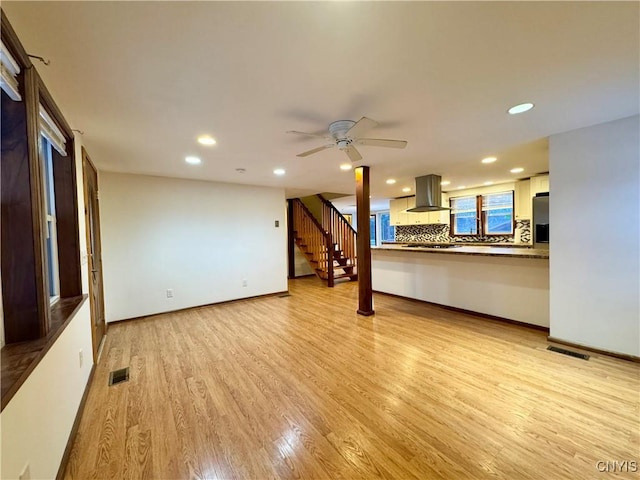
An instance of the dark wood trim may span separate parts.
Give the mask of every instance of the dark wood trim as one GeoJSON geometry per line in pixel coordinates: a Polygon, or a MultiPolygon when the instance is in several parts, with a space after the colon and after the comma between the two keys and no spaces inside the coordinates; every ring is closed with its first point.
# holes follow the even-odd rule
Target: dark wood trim
{"type": "Polygon", "coordinates": [[[583,345],[578,343],[570,342],[563,340],[551,336],[547,336],[547,340],[552,343],[555,343],[587,351],[620,359],[636,363],[640,363],[640,357],[634,356],[632,355],[619,353],[593,347],[583,345]]]}
{"type": "Polygon", "coordinates": [[[21,43],[18,38],[7,17],[3,11],[1,11],[1,37],[2,41],[9,50],[15,60],[19,63],[21,68],[24,69],[32,68],[32,63],[21,43]]]}
{"type": "MultiPolygon", "coordinates": [[[[63,115],[41,78],[38,76],[38,85],[40,100],[40,102],[62,130],[65,135],[67,143],[72,147],[73,147],[71,140],[74,138],[72,130],[63,115]]],[[[67,154],[73,156],[73,150],[67,147],[67,154]]]]}
{"type": "Polygon", "coordinates": [[[66,157],[53,150],[53,171],[56,206],[58,261],[59,269],[60,297],[73,297],[82,294],[80,255],[78,216],[76,168],[73,152],[74,145],[72,139],[67,145],[68,153],[66,157]]]}
{"type": "Polygon", "coordinates": [[[296,277],[295,272],[295,249],[294,226],[293,201],[289,199],[285,202],[287,202],[287,250],[288,272],[288,278],[292,279],[296,277]]]}
{"type": "Polygon", "coordinates": [[[33,240],[33,222],[29,220],[31,216],[33,200],[31,196],[30,179],[29,147],[27,139],[27,124],[25,102],[13,102],[3,90],[1,94],[2,110],[2,141],[0,169],[1,223],[1,253],[2,289],[5,341],[9,343],[25,341],[36,339],[40,336],[40,321],[36,281],[36,265],[33,240]]]}
{"type": "Polygon", "coordinates": [[[92,366],[83,394],[74,421],[60,464],[58,471],[56,475],[56,480],[62,480],[70,457],[80,424],[88,396],[91,384],[93,380],[96,368],[95,362],[92,366]]]}
{"type": "Polygon", "coordinates": [[[39,122],[39,106],[38,75],[34,68],[25,71],[25,99],[27,118],[27,138],[29,162],[31,195],[32,201],[31,219],[33,226],[33,240],[37,305],[38,314],[40,322],[39,329],[39,337],[47,336],[50,326],[49,307],[49,284],[46,272],[46,217],[44,207],[44,194],[43,175],[38,143],[40,135],[39,122]]]}
{"type": "Polygon", "coordinates": [[[32,341],[5,345],[0,352],[2,361],[1,398],[1,411],[6,406],[66,328],[87,299],[87,294],[72,298],[62,299],[51,308],[54,326],[46,337],[32,341]]]}
{"type": "Polygon", "coordinates": [[[483,313],[461,308],[446,305],[427,301],[390,293],[377,291],[373,292],[379,295],[384,295],[427,305],[438,307],[443,309],[460,313],[471,315],[489,320],[493,320],[511,324],[536,330],[549,333],[550,329],[547,327],[541,326],[493,315],[483,313]]]}
{"type": "MultiPolygon", "coordinates": [[[[283,291],[265,294],[248,297],[217,302],[172,310],[146,315],[108,322],[108,325],[118,324],[117,323],[134,321],[152,318],[163,315],[194,310],[194,309],[207,308],[213,306],[228,304],[250,300],[260,299],[272,297],[278,297],[291,294],[288,290],[283,291]]],[[[312,274],[308,276],[316,276],[312,274]]]]}
{"type": "Polygon", "coordinates": [[[370,175],[368,166],[360,166],[355,169],[357,217],[357,240],[356,245],[359,300],[357,313],[361,315],[368,316],[374,314],[373,305],[372,282],[371,251],[369,225],[370,219],[370,175]]]}

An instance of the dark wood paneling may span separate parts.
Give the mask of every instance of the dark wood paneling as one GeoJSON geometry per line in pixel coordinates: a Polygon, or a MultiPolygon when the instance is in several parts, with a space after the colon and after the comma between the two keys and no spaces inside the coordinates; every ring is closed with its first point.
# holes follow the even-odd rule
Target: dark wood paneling
{"type": "Polygon", "coordinates": [[[77,184],[75,165],[73,155],[74,148],[73,141],[67,140],[67,156],[60,155],[57,151],[53,150],[53,163],[54,189],[56,193],[56,206],[58,258],[60,283],[60,297],[72,297],[82,294],[80,261],[77,198],[76,194],[77,184]]]}
{"type": "Polygon", "coordinates": [[[355,169],[356,187],[357,223],[357,258],[359,297],[359,306],[356,313],[367,316],[374,314],[373,305],[372,282],[370,236],[369,226],[370,218],[370,193],[369,170],[369,166],[363,166],[355,169]]]}
{"type": "MultiPolygon", "coordinates": [[[[38,81],[39,101],[45,108],[52,118],[56,121],[57,125],[61,128],[68,142],[73,138],[73,133],[71,128],[65,119],[46,86],[38,75],[38,81]]],[[[73,150],[66,149],[69,155],[73,156],[73,150]]]]}
{"type": "Polygon", "coordinates": [[[2,90],[1,167],[1,247],[2,288],[5,329],[5,338],[7,343],[36,339],[40,336],[40,323],[36,277],[36,262],[33,244],[32,200],[30,185],[30,166],[25,103],[12,101],[2,90]]]}
{"type": "Polygon", "coordinates": [[[28,158],[29,162],[31,198],[32,199],[31,218],[33,225],[33,236],[32,240],[34,252],[35,268],[35,276],[38,312],[40,323],[40,330],[39,337],[43,337],[48,334],[50,327],[49,309],[50,307],[48,278],[46,274],[46,242],[46,217],[44,207],[44,183],[39,150],[39,139],[40,135],[39,120],[39,94],[38,85],[40,81],[37,73],[34,68],[26,70],[24,76],[25,92],[24,101],[26,105],[27,119],[27,136],[29,153],[28,158]]]}
{"type": "Polygon", "coordinates": [[[287,200],[287,242],[288,264],[288,278],[292,279],[296,277],[295,270],[295,252],[294,227],[293,223],[294,219],[293,210],[293,205],[292,200],[287,200]]]}

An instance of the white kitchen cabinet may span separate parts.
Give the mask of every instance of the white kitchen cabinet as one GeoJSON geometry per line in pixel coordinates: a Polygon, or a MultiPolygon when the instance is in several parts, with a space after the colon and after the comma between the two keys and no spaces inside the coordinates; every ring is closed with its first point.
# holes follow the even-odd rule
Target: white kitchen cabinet
{"type": "Polygon", "coordinates": [[[514,195],[515,209],[515,218],[518,220],[526,219],[530,220],[532,213],[532,198],[530,184],[531,184],[530,180],[522,180],[515,183],[515,191],[514,195]]]}
{"type": "MultiPolygon", "coordinates": [[[[449,210],[430,212],[409,212],[405,211],[415,207],[415,196],[390,200],[390,224],[394,226],[403,225],[449,224],[449,210]]],[[[442,206],[448,206],[448,198],[446,194],[442,194],[442,206]]]]}
{"type": "Polygon", "coordinates": [[[408,198],[406,197],[404,198],[394,199],[390,200],[390,224],[394,226],[403,225],[407,225],[407,211],[406,213],[408,198]]]}
{"type": "MultiPolygon", "coordinates": [[[[429,220],[429,212],[408,212],[406,217],[407,225],[418,225],[427,224],[429,220]]],[[[415,196],[407,198],[407,209],[415,208],[416,204],[416,200],[415,196]]]]}
{"type": "Polygon", "coordinates": [[[533,197],[538,193],[549,192],[549,174],[531,177],[530,182],[530,196],[533,197]]]}

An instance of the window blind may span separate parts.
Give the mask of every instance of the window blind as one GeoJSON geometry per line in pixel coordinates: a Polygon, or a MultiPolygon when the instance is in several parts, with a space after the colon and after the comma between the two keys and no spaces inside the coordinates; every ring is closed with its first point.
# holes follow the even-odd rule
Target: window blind
{"type": "Polygon", "coordinates": [[[451,213],[455,215],[456,214],[469,213],[471,212],[476,213],[476,196],[468,196],[466,197],[457,197],[451,199],[451,213]]]}
{"type": "Polygon", "coordinates": [[[40,132],[62,156],[66,156],[66,140],[61,130],[41,104],[39,111],[40,117],[40,132]]]}
{"type": "Polygon", "coordinates": [[[488,211],[509,208],[513,208],[513,194],[512,190],[507,192],[504,192],[488,194],[482,196],[482,211],[488,211]]]}
{"type": "Polygon", "coordinates": [[[18,64],[11,55],[8,50],[2,42],[0,42],[0,87],[13,101],[21,101],[22,99],[19,92],[17,75],[21,72],[20,68],[18,64]]]}

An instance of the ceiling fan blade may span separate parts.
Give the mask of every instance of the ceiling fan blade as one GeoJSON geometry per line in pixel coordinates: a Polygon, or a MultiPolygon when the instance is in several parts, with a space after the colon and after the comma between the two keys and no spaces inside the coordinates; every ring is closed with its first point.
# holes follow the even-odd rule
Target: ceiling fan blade
{"type": "Polygon", "coordinates": [[[362,145],[384,147],[397,148],[401,149],[406,147],[407,141],[396,140],[382,139],[377,139],[361,138],[356,140],[357,143],[362,145]]]}
{"type": "Polygon", "coordinates": [[[352,162],[356,162],[363,159],[361,155],[355,147],[355,146],[351,145],[349,146],[343,150],[348,156],[352,162]]]}
{"type": "Polygon", "coordinates": [[[347,131],[346,136],[352,138],[358,138],[359,136],[377,125],[377,122],[366,117],[363,117],[357,122],[347,131]]]}
{"type": "Polygon", "coordinates": [[[297,157],[305,157],[316,153],[326,149],[331,148],[335,146],[335,144],[329,144],[298,154],[297,153],[297,157]]]}
{"type": "Polygon", "coordinates": [[[311,133],[296,131],[288,131],[285,133],[290,134],[303,135],[313,137],[329,139],[332,138],[326,135],[322,135],[311,133]]]}

